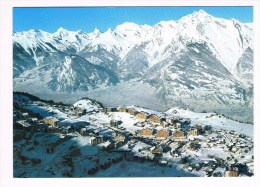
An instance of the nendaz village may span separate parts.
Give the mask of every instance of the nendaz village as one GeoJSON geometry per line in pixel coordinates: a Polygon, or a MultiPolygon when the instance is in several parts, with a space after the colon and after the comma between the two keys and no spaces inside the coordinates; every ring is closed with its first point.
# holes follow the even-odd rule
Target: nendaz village
{"type": "Polygon", "coordinates": [[[164,112],[159,112],[136,106],[120,106],[116,108],[108,108],[94,100],[84,98],[71,105],[46,101],[26,93],[14,92],[14,130],[13,134],[14,142],[14,177],[106,177],[121,176],[125,177],[166,176],[170,177],[185,176],[226,177],[253,176],[253,165],[254,159],[253,152],[253,125],[231,120],[223,115],[215,113],[197,113],[179,108],[172,108],[164,112]]]}

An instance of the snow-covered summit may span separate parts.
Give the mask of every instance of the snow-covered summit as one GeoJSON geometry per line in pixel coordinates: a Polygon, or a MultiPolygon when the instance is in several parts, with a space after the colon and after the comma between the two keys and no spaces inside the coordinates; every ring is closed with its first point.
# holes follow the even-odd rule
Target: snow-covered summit
{"type": "Polygon", "coordinates": [[[186,44],[192,42],[197,42],[202,41],[206,42],[211,49],[212,53],[218,58],[229,71],[233,72],[237,62],[247,47],[253,48],[252,43],[252,29],[250,24],[244,24],[234,19],[228,20],[221,18],[217,18],[208,14],[203,9],[192,13],[177,20],[161,21],[153,26],[145,25],[140,25],[130,22],[126,22],[115,27],[116,28],[109,28],[106,32],[101,32],[97,27],[90,33],[85,33],[82,31],[69,31],[61,27],[53,34],[42,31],[36,32],[31,31],[14,33],[14,43],[18,43],[22,46],[29,50],[39,46],[45,45],[49,43],[57,49],[62,51],[73,50],[77,53],[79,53],[87,49],[89,51],[96,52],[101,49],[103,49],[123,59],[133,47],[144,43],[147,45],[145,52],[148,56],[149,64],[153,65],[157,62],[163,60],[173,53],[178,54],[180,49],[185,48],[186,44]],[[175,49],[175,51],[169,50],[170,46],[175,49]]]}
{"type": "Polygon", "coordinates": [[[102,33],[100,31],[97,27],[96,27],[93,32],[94,35],[97,36],[102,33]]]}
{"type": "Polygon", "coordinates": [[[227,105],[246,106],[252,104],[253,92],[253,29],[251,23],[244,23],[234,19],[229,20],[215,17],[202,10],[198,10],[177,20],[161,21],[153,25],[139,25],[135,23],[126,22],[102,32],[97,27],[90,34],[82,31],[69,31],[64,28],[60,28],[54,33],[33,30],[13,33],[14,65],[14,86],[29,87],[33,81],[39,83],[40,75],[48,80],[40,82],[44,87],[61,92],[81,91],[114,85],[118,82],[135,81],[142,81],[151,85],[156,90],[154,94],[166,104],[177,104],[183,106],[195,106],[206,107],[198,104],[197,101],[207,101],[207,106],[226,108],[227,105]],[[55,73],[56,77],[48,75],[46,73],[55,73]],[[68,64],[68,56],[73,60],[68,64]]]}

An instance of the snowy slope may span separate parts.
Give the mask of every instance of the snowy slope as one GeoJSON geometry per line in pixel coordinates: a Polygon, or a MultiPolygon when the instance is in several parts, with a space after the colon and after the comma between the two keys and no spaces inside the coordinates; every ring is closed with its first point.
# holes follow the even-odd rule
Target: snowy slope
{"type": "MultiPolygon", "coordinates": [[[[84,52],[90,52],[94,53],[102,49],[108,53],[115,55],[120,59],[126,58],[127,54],[137,45],[144,45],[142,52],[147,54],[148,61],[150,67],[159,62],[165,59],[172,54],[178,54],[181,50],[186,48],[186,45],[191,42],[203,42],[207,43],[211,51],[222,64],[232,73],[235,71],[237,61],[248,47],[252,48],[252,28],[251,24],[244,24],[235,19],[227,20],[214,17],[201,10],[184,17],[176,21],[162,21],[153,26],[143,25],[139,25],[132,23],[124,23],[118,26],[114,29],[109,29],[105,32],[100,32],[97,27],[92,33],[85,33],[81,30],[77,31],[69,31],[61,27],[53,34],[42,31],[30,30],[26,32],[18,32],[13,34],[13,42],[22,46],[23,49],[34,57],[36,61],[41,61],[33,49],[41,48],[48,52],[53,52],[57,50],[64,52],[77,53],[81,53],[84,58],[84,52]]],[[[98,59],[93,59],[94,63],[98,59]]]]}
{"type": "Polygon", "coordinates": [[[195,109],[204,108],[204,109],[215,108],[221,108],[221,106],[239,106],[246,105],[252,99],[252,95],[249,90],[228,71],[223,65],[211,52],[207,44],[203,43],[190,43],[185,51],[178,57],[173,57],[162,63],[160,67],[155,66],[147,72],[144,80],[157,88],[156,94],[170,106],[177,105],[195,109]],[[201,100],[205,101],[202,104],[201,100]]]}
{"type": "Polygon", "coordinates": [[[102,108],[101,104],[89,99],[82,99],[73,104],[74,107],[78,107],[81,108],[86,109],[87,112],[93,111],[96,110],[96,111],[101,109],[102,108]]]}
{"type": "Polygon", "coordinates": [[[65,60],[54,63],[40,66],[30,70],[23,72],[19,77],[14,79],[14,87],[24,87],[35,88],[39,91],[44,92],[57,92],[55,93],[63,92],[72,93],[79,91],[86,91],[102,87],[110,86],[115,84],[119,81],[114,73],[102,67],[103,66],[94,65],[90,63],[84,59],[76,55],[65,56],[65,60]]]}
{"type": "Polygon", "coordinates": [[[233,130],[237,132],[238,133],[245,134],[248,136],[253,137],[254,135],[254,126],[251,124],[242,123],[229,119],[228,120],[225,116],[221,116],[214,114],[216,113],[200,113],[187,110],[180,108],[174,107],[165,112],[166,114],[171,115],[178,116],[184,118],[188,118],[191,120],[191,124],[189,125],[193,126],[197,124],[201,124],[210,125],[214,128],[221,129],[230,130],[228,131],[233,130]]]}

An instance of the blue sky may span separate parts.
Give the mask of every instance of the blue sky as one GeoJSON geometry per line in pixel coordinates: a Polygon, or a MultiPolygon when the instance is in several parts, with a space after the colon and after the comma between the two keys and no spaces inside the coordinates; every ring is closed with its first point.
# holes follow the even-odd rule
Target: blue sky
{"type": "Polygon", "coordinates": [[[188,14],[201,9],[214,16],[229,19],[234,18],[239,20],[242,22],[253,22],[253,7],[121,7],[113,8],[115,7],[83,8],[76,7],[78,8],[13,8],[13,31],[25,31],[31,29],[39,29],[54,33],[60,26],[69,30],[82,30],[86,32],[92,32],[96,27],[105,32],[109,28],[115,28],[119,24],[126,22],[133,22],[139,24],[144,24],[153,25],[162,20],[176,20],[188,14]]]}

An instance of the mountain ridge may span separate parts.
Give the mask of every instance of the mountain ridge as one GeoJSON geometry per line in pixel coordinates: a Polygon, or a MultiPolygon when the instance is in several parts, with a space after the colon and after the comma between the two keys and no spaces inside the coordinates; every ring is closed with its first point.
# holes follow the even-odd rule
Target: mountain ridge
{"type": "Polygon", "coordinates": [[[37,83],[43,86],[46,92],[68,93],[81,92],[87,94],[89,90],[94,90],[98,88],[108,88],[124,82],[143,82],[151,86],[153,95],[167,106],[175,105],[201,109],[208,107],[213,109],[238,107],[252,108],[253,102],[253,29],[251,23],[243,23],[234,19],[228,20],[212,16],[201,9],[177,20],[161,21],[152,26],[146,25],[139,25],[129,22],[121,24],[112,29],[102,32],[96,27],[92,33],[86,33],[80,30],[76,31],[69,31],[60,27],[54,34],[39,30],[31,30],[27,32],[17,32],[13,33],[14,67],[14,86],[18,89],[25,89],[37,83]],[[73,64],[81,64],[83,69],[77,69],[77,65],[64,67],[64,63],[73,56],[78,60],[73,60],[73,64]],[[48,81],[40,81],[40,76],[31,76],[35,74],[43,76],[48,81]],[[45,76],[51,72],[56,76],[45,76]],[[91,75],[94,80],[88,80],[91,75]],[[47,67],[45,75],[43,69],[47,67]],[[52,68],[51,64],[56,64],[52,68]],[[82,82],[81,84],[76,79],[82,82]]]}

